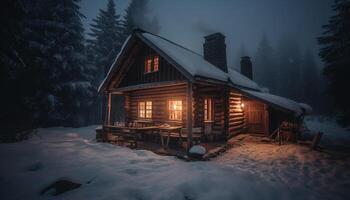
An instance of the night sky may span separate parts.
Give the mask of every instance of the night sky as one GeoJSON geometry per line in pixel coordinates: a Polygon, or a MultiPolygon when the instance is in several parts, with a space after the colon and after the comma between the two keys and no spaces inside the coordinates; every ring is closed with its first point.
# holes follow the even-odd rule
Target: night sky
{"type": "MultiPolygon", "coordinates": [[[[310,49],[314,52],[315,58],[318,59],[317,55],[319,47],[315,38],[322,34],[322,30],[321,26],[327,22],[332,13],[331,7],[333,0],[224,0],[150,0],[149,5],[149,13],[157,18],[161,27],[159,34],[171,40],[202,54],[202,50],[203,36],[211,33],[220,31],[226,35],[228,62],[230,66],[234,65],[234,59],[241,45],[245,46],[249,56],[254,56],[258,44],[261,39],[263,34],[266,34],[273,46],[276,46],[281,37],[293,37],[298,40],[301,50],[310,49]]],[[[99,8],[105,8],[107,0],[82,0],[81,5],[81,11],[86,17],[84,24],[87,32],[89,30],[89,23],[98,13],[99,8]]],[[[122,14],[130,1],[125,0],[115,0],[117,11],[122,14]]]]}

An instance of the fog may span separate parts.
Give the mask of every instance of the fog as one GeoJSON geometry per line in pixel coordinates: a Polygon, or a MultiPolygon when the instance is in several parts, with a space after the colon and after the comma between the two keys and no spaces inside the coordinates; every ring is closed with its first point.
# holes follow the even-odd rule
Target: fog
{"type": "MultiPolygon", "coordinates": [[[[167,0],[150,0],[149,5],[149,15],[156,18],[159,22],[160,28],[159,34],[171,40],[202,54],[202,50],[203,36],[215,32],[221,32],[226,35],[227,52],[229,65],[236,67],[235,58],[240,48],[244,47],[248,55],[253,57],[263,34],[267,36],[273,47],[277,46],[278,41],[283,37],[291,37],[296,39],[302,51],[310,49],[319,64],[318,51],[319,47],[317,44],[316,38],[322,34],[322,25],[328,21],[328,17],[332,14],[331,5],[334,0],[263,0],[265,1],[257,0],[180,0],[175,1],[167,0]]],[[[82,0],[80,3],[81,7],[81,12],[86,16],[84,24],[87,33],[89,30],[89,24],[94,17],[96,17],[100,8],[105,8],[107,0],[82,0]]],[[[129,1],[123,0],[115,0],[118,12],[123,15],[129,1]]]]}

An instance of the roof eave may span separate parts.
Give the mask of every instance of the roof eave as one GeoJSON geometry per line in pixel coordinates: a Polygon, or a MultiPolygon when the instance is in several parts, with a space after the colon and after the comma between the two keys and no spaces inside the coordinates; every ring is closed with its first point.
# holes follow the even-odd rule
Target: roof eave
{"type": "Polygon", "coordinates": [[[106,91],[106,88],[111,79],[113,75],[117,70],[118,68],[116,67],[119,63],[121,61],[120,57],[121,59],[124,55],[124,53],[125,49],[129,48],[131,42],[134,36],[134,33],[127,38],[115,60],[112,64],[105,78],[101,83],[98,89],[98,93],[102,93],[106,91]]]}

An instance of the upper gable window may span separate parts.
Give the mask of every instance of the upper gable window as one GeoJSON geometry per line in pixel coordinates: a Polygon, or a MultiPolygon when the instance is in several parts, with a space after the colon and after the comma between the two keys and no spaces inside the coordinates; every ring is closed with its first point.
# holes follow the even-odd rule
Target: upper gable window
{"type": "Polygon", "coordinates": [[[159,56],[157,55],[154,55],[146,57],[145,64],[145,73],[155,72],[159,70],[159,56]]]}

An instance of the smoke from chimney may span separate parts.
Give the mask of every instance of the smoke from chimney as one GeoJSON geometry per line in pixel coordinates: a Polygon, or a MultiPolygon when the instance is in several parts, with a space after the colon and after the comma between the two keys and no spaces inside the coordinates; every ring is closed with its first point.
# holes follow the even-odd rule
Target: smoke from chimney
{"type": "Polygon", "coordinates": [[[248,78],[252,80],[253,80],[253,78],[252,63],[249,56],[243,56],[245,57],[241,57],[240,66],[241,64],[241,74],[242,74],[248,78]]]}

